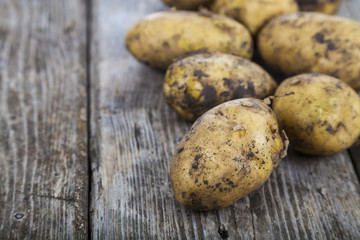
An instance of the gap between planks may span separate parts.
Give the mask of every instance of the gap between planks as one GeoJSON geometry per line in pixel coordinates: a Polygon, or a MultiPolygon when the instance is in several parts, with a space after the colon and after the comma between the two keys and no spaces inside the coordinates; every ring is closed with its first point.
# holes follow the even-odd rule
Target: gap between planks
{"type": "Polygon", "coordinates": [[[91,213],[92,213],[91,205],[92,197],[91,199],[92,179],[92,169],[91,164],[92,160],[91,153],[91,98],[91,57],[92,27],[92,17],[93,13],[92,4],[92,0],[85,0],[85,6],[86,28],[86,91],[87,95],[86,97],[87,105],[87,109],[86,113],[87,117],[87,147],[88,181],[88,203],[87,221],[88,219],[87,225],[89,234],[88,235],[88,240],[92,239],[91,213]]]}

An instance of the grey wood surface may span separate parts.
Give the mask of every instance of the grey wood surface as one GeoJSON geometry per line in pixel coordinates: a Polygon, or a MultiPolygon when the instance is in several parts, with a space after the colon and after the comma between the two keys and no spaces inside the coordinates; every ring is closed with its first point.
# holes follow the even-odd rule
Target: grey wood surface
{"type": "MultiPolygon", "coordinates": [[[[349,17],[358,21],[360,21],[360,0],[343,0],[343,2],[337,14],[341,16],[348,17],[349,17]]],[[[356,147],[354,147],[349,150],[351,158],[352,158],[353,165],[357,174],[359,180],[360,178],[360,138],[357,143],[356,147]]]]}
{"type": "Polygon", "coordinates": [[[0,239],[88,239],[88,193],[86,91],[86,61],[85,56],[86,38],[85,3],[80,0],[49,1],[45,0],[0,0],[0,239]]]}
{"type": "MultiPolygon", "coordinates": [[[[94,239],[219,239],[228,235],[230,239],[360,239],[360,186],[348,152],[326,157],[309,157],[290,150],[289,156],[283,161],[263,187],[237,202],[232,206],[218,211],[206,212],[196,212],[177,204],[170,187],[169,176],[169,161],[177,143],[190,127],[189,123],[181,119],[165,104],[162,92],[163,73],[152,69],[136,61],[124,48],[124,38],[127,30],[145,15],[165,8],[159,0],[140,1],[95,0],[93,4],[92,38],[91,47],[91,156],[92,160],[91,227],[94,239]]],[[[357,18],[360,12],[359,2],[355,0],[346,0],[339,14],[357,18]]]]}

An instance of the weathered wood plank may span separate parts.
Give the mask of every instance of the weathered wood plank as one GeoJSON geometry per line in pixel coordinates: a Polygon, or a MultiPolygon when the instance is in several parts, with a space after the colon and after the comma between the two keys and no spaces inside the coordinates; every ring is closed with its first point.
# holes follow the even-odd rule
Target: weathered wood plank
{"type": "MultiPolygon", "coordinates": [[[[360,21],[360,1],[354,0],[346,0],[341,6],[341,7],[338,12],[338,15],[350,17],[358,21],[360,21]]],[[[352,159],[355,168],[359,179],[360,179],[360,145],[354,147],[349,150],[350,151],[350,155],[352,159]]]]}
{"type": "Polygon", "coordinates": [[[258,211],[253,211],[259,220],[255,226],[263,227],[261,216],[268,212],[271,224],[267,225],[268,235],[264,235],[265,231],[256,231],[256,239],[267,239],[269,238],[276,239],[282,238],[287,239],[343,239],[358,238],[360,234],[359,230],[360,226],[359,218],[360,214],[359,184],[355,174],[349,157],[346,152],[334,156],[324,157],[312,157],[306,156],[290,151],[289,157],[281,163],[281,166],[274,172],[269,180],[264,186],[265,196],[256,198],[256,195],[260,195],[259,191],[252,194],[250,198],[255,205],[267,205],[258,211]]]}
{"type": "MultiPolygon", "coordinates": [[[[173,196],[169,180],[169,161],[177,143],[191,125],[179,118],[164,102],[162,91],[163,73],[144,66],[138,62],[124,49],[124,38],[127,30],[137,21],[147,14],[165,8],[159,0],[137,1],[96,0],[93,5],[91,88],[91,129],[92,135],[91,140],[93,183],[91,196],[92,202],[91,228],[95,239],[218,239],[228,235],[230,239],[314,239],[329,238],[340,239],[359,238],[360,200],[359,192],[360,186],[347,152],[328,157],[309,157],[290,151],[289,157],[283,161],[263,187],[229,207],[218,211],[201,213],[193,211],[178,204],[173,196]]],[[[345,2],[351,6],[355,0],[345,2]]]]}
{"type": "Polygon", "coordinates": [[[43,0],[0,0],[0,153],[0,239],[88,239],[88,190],[86,100],[86,60],[85,56],[86,38],[85,6],[83,1],[79,0],[49,1],[43,0]]]}

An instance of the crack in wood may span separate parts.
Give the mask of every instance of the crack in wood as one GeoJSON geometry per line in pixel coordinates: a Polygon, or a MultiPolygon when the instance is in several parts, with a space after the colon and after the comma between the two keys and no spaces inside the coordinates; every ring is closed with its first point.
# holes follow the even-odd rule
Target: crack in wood
{"type": "Polygon", "coordinates": [[[354,170],[357,176],[358,181],[360,182],[360,146],[357,146],[350,149],[349,150],[349,155],[351,159],[352,164],[354,168],[354,170]]]}
{"type": "Polygon", "coordinates": [[[254,238],[252,239],[256,240],[256,235],[255,224],[254,219],[253,208],[251,202],[250,196],[246,196],[249,198],[249,204],[250,208],[251,216],[252,225],[254,238]]]}
{"type": "Polygon", "coordinates": [[[92,198],[91,191],[92,193],[92,181],[93,175],[91,163],[92,162],[91,147],[91,138],[92,134],[91,129],[91,53],[92,31],[92,25],[93,21],[92,17],[93,13],[93,0],[86,0],[85,3],[86,32],[86,92],[87,93],[86,100],[86,114],[87,120],[86,118],[87,128],[87,151],[88,183],[87,202],[88,200],[87,211],[87,220],[86,225],[88,233],[88,240],[92,239],[92,227],[91,222],[92,214],[92,208],[91,204],[92,198]]]}
{"type": "Polygon", "coordinates": [[[42,198],[46,198],[51,199],[62,201],[69,202],[73,203],[78,202],[78,201],[75,196],[67,197],[58,197],[51,195],[46,195],[38,194],[30,193],[32,194],[27,194],[30,196],[42,198]]]}

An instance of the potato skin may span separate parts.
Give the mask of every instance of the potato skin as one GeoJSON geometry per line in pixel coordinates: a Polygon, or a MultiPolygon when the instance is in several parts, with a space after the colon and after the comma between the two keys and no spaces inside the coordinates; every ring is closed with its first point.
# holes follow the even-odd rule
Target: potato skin
{"type": "Polygon", "coordinates": [[[248,97],[253,97],[262,99],[274,93],[277,85],[270,75],[258,65],[240,57],[227,54],[211,52],[213,53],[201,53],[184,58],[172,64],[167,71],[163,88],[166,102],[184,118],[191,121],[195,121],[198,117],[211,108],[224,102],[234,99],[248,97]]]}
{"type": "Polygon", "coordinates": [[[286,155],[288,140],[282,140],[275,115],[271,109],[260,100],[256,99],[243,98],[234,100],[221,104],[205,113],[196,121],[177,147],[170,164],[170,178],[176,199],[182,204],[191,208],[202,211],[218,209],[228,206],[259,187],[267,180],[273,170],[286,155]]]}
{"type": "Polygon", "coordinates": [[[213,11],[220,14],[224,14],[233,18],[244,24],[250,31],[254,36],[262,26],[269,20],[275,17],[280,15],[289,13],[298,12],[299,10],[297,3],[293,0],[231,0],[215,0],[212,6],[213,11]]]}
{"type": "Polygon", "coordinates": [[[315,155],[328,155],[340,152],[350,147],[357,139],[360,135],[360,99],[354,90],[346,84],[338,79],[326,75],[318,74],[303,74],[287,79],[281,83],[275,94],[277,96],[273,102],[273,108],[281,127],[284,128],[290,140],[291,145],[297,150],[303,153],[315,155]]]}
{"type": "Polygon", "coordinates": [[[253,45],[251,35],[245,27],[232,19],[222,16],[207,13],[203,13],[184,11],[167,11],[150,14],[130,29],[126,37],[126,47],[137,59],[151,66],[162,69],[166,69],[174,60],[192,52],[197,51],[211,50],[234,54],[249,59],[253,56],[253,45]]]}
{"type": "Polygon", "coordinates": [[[269,22],[260,32],[258,38],[258,45],[260,54],[268,66],[269,66],[288,75],[293,75],[311,72],[327,74],[340,79],[347,83],[356,90],[360,90],[360,23],[349,19],[318,13],[297,13],[278,17],[269,22]]]}
{"type": "Polygon", "coordinates": [[[334,14],[338,8],[342,1],[340,0],[297,0],[299,6],[301,11],[313,11],[320,12],[328,14],[334,14]]]}
{"type": "Polygon", "coordinates": [[[175,7],[180,10],[194,10],[201,6],[204,6],[211,2],[211,0],[162,0],[164,3],[171,7],[175,7]]]}

